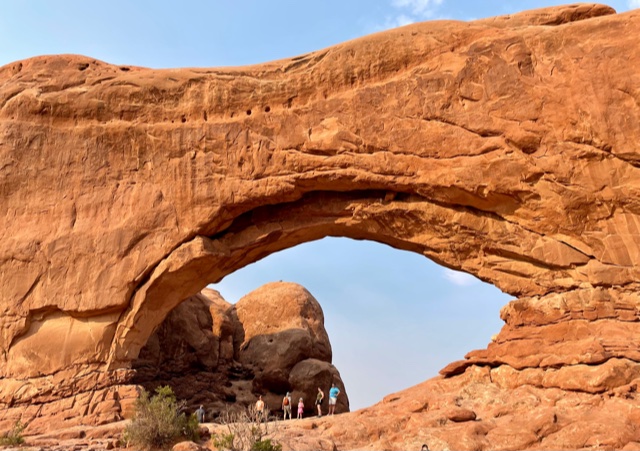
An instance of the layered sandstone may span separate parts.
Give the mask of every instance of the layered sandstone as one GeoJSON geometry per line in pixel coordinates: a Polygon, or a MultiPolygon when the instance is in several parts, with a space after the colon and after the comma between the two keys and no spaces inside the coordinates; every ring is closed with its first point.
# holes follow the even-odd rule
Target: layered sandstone
{"type": "MultiPolygon", "coordinates": [[[[23,417],[32,431],[47,429],[49,417],[62,411],[68,424],[106,422],[115,400],[127,403],[135,396],[133,363],[156,329],[179,303],[231,272],[278,250],[330,235],[369,239],[422,254],[445,266],[471,273],[517,298],[502,313],[507,325],[492,344],[443,370],[442,390],[463,391],[478,373],[484,385],[517,395],[530,388],[559,409],[558,422],[578,432],[604,425],[608,396],[620,403],[615,421],[633,425],[636,402],[633,388],[640,360],[634,343],[638,321],[637,283],[640,265],[640,85],[639,12],[617,14],[606,6],[579,4],[466,23],[450,21],[422,23],[384,32],[290,59],[242,68],[157,70],[112,65],[82,56],[45,56],[0,67],[0,211],[4,219],[0,234],[1,333],[0,374],[1,427],[23,417]],[[595,413],[571,424],[562,420],[576,417],[594,399],[595,413]]],[[[485,433],[478,422],[488,411],[461,402],[460,408],[475,412],[474,433],[485,441],[442,442],[442,447],[508,449],[507,432],[485,433]]],[[[403,436],[421,441],[418,411],[403,416],[403,436]]],[[[506,400],[508,409],[533,422],[533,412],[506,400]]],[[[354,427],[341,434],[364,448],[374,435],[349,436],[354,427]]],[[[579,448],[569,433],[551,447],[579,448]]],[[[377,410],[351,414],[371,424],[377,410]]],[[[615,446],[640,440],[621,432],[615,446]]],[[[442,424],[465,415],[458,410],[437,420],[442,424]]],[[[387,431],[383,420],[371,427],[381,436],[387,431]]],[[[493,398],[479,397],[488,409],[493,398]]],[[[536,447],[534,439],[516,446],[536,447]]]]}

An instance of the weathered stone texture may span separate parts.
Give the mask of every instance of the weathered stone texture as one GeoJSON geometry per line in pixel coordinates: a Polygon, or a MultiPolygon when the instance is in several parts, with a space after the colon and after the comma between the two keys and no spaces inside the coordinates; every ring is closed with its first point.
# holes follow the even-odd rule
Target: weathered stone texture
{"type": "MultiPolygon", "coordinates": [[[[433,389],[452,390],[477,371],[486,371],[480,384],[496,388],[490,377],[494,372],[505,397],[529,386],[566,404],[546,436],[528,422],[536,409],[518,410],[520,417],[503,416],[492,420],[500,432],[471,421],[432,431],[433,443],[455,449],[618,446],[640,441],[631,425],[636,395],[616,401],[617,415],[610,414],[608,393],[634,384],[639,358],[636,345],[640,264],[640,12],[617,13],[607,6],[580,4],[470,22],[441,21],[409,25],[297,57],[243,68],[155,70],[112,65],[82,56],[43,56],[0,67],[0,242],[0,395],[6,415],[59,403],[117,386],[127,387],[130,366],[155,329],[180,302],[233,271],[276,251],[330,235],[372,240],[422,254],[447,267],[466,271],[518,298],[502,311],[507,325],[492,344],[443,370],[433,389]],[[595,398],[600,408],[586,407],[595,398]]],[[[422,440],[419,416],[410,415],[374,446],[416,447],[422,440]]],[[[359,448],[373,436],[351,424],[339,440],[359,448]]],[[[434,413],[424,418],[428,425],[447,417],[434,413]]],[[[481,406],[462,406],[485,418],[481,406]]],[[[380,434],[387,422],[371,425],[380,434]]]]}

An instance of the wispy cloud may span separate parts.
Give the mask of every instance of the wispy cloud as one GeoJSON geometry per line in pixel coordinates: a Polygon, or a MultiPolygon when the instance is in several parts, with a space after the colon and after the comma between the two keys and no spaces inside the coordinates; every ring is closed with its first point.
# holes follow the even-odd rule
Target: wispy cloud
{"type": "Polygon", "coordinates": [[[456,271],[449,269],[444,269],[443,274],[444,279],[458,286],[469,286],[474,284],[479,281],[475,277],[463,272],[456,271]]]}
{"type": "Polygon", "coordinates": [[[631,9],[640,8],[640,0],[629,0],[628,3],[629,8],[631,9]]]}
{"type": "Polygon", "coordinates": [[[432,17],[437,7],[442,4],[443,0],[392,0],[392,6],[401,10],[408,10],[412,15],[425,18],[432,17]]]}
{"type": "Polygon", "coordinates": [[[382,29],[386,29],[395,28],[406,25],[417,22],[414,17],[402,14],[396,16],[390,17],[392,16],[386,18],[384,26],[380,27],[382,29]]]}
{"type": "MultiPolygon", "coordinates": [[[[436,16],[438,9],[444,0],[391,0],[391,5],[398,13],[387,16],[384,23],[376,28],[379,30],[394,28],[425,20],[432,19],[436,16]]],[[[632,0],[635,1],[640,1],[640,0],[632,0]]]]}

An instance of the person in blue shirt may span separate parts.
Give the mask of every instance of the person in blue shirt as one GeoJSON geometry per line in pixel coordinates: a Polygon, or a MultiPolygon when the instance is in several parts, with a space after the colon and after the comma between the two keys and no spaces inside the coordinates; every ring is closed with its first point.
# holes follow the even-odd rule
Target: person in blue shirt
{"type": "Polygon", "coordinates": [[[338,387],[336,387],[335,383],[332,383],[331,390],[330,388],[329,395],[329,410],[328,414],[330,415],[334,414],[338,396],[340,393],[340,391],[338,387]]]}

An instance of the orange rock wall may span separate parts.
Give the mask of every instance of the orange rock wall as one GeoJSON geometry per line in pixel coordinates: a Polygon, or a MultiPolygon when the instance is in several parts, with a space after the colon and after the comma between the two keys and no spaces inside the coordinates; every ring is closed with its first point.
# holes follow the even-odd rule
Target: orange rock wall
{"type": "Polygon", "coordinates": [[[629,363],[627,379],[637,374],[638,357],[633,342],[638,321],[636,288],[640,265],[640,51],[637,37],[640,15],[635,11],[619,15],[607,7],[583,3],[468,23],[448,21],[422,23],[380,33],[295,58],[242,68],[155,70],[111,65],[82,56],[43,56],[0,67],[0,212],[4,218],[0,236],[0,331],[0,399],[8,417],[34,403],[68,402],[86,391],[127,380],[130,365],[155,328],[184,299],[235,270],[276,251],[328,235],[374,240],[421,254],[448,267],[469,272],[519,298],[502,312],[508,324],[494,343],[443,372],[453,377],[469,366],[507,366],[515,371],[570,370],[580,364],[603,365],[615,358],[629,363]]]}

